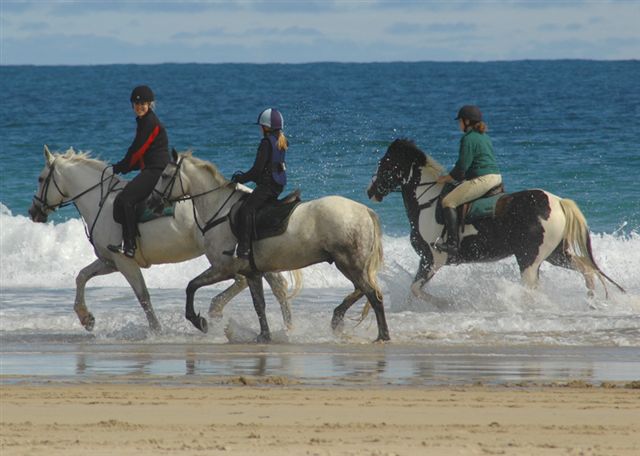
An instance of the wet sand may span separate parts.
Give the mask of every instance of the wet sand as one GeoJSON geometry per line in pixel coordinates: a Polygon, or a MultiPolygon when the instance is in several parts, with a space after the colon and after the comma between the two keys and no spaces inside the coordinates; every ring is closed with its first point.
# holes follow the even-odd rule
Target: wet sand
{"type": "Polygon", "coordinates": [[[284,377],[266,379],[235,378],[232,385],[192,383],[185,379],[178,385],[114,383],[3,384],[1,391],[1,452],[3,456],[18,455],[219,455],[454,455],[500,454],[515,455],[640,455],[640,393],[630,386],[607,384],[595,387],[577,381],[564,386],[521,387],[513,386],[326,388],[293,385],[284,377]]]}
{"type": "Polygon", "coordinates": [[[523,455],[640,455],[640,348],[568,347],[435,347],[386,344],[269,345],[243,344],[91,344],[82,339],[59,345],[30,340],[30,346],[6,337],[2,347],[0,386],[0,455],[226,455],[453,455],[500,454],[523,455]]]}

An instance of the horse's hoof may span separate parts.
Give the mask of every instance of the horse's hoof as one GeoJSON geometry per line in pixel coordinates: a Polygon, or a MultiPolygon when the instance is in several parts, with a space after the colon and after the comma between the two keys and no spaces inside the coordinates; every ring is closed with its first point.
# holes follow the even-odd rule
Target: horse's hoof
{"type": "Polygon", "coordinates": [[[208,324],[206,319],[202,317],[201,317],[199,313],[198,315],[194,317],[189,319],[195,327],[205,334],[208,332],[208,324]]]}
{"type": "Polygon", "coordinates": [[[373,342],[376,344],[383,344],[389,342],[390,342],[390,338],[388,334],[384,335],[379,335],[378,338],[373,342]]]}
{"type": "Polygon", "coordinates": [[[269,333],[265,334],[262,334],[262,333],[258,335],[257,339],[257,343],[263,344],[266,343],[270,343],[271,341],[271,337],[269,333]]]}
{"type": "Polygon", "coordinates": [[[85,316],[85,317],[81,319],[81,323],[86,330],[90,332],[94,329],[95,321],[95,320],[94,316],[90,313],[85,316]]]}

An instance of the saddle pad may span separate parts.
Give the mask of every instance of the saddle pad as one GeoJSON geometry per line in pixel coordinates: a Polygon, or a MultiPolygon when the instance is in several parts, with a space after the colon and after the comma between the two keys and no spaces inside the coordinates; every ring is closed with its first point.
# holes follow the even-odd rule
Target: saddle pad
{"type": "Polygon", "coordinates": [[[256,226],[255,240],[258,240],[279,235],[285,232],[288,225],[288,221],[291,214],[297,205],[301,203],[300,199],[289,203],[279,204],[275,206],[270,206],[262,209],[257,213],[255,222],[256,226]]]}
{"type": "Polygon", "coordinates": [[[175,211],[175,205],[168,207],[164,208],[160,214],[157,214],[152,211],[145,205],[144,209],[140,215],[139,214],[137,219],[138,223],[144,223],[162,217],[169,216],[173,216],[175,211]]]}
{"type": "Polygon", "coordinates": [[[467,214],[465,218],[465,223],[470,223],[476,220],[487,217],[493,217],[495,213],[495,209],[497,201],[504,195],[504,193],[500,193],[487,197],[478,199],[473,201],[467,214]]]}

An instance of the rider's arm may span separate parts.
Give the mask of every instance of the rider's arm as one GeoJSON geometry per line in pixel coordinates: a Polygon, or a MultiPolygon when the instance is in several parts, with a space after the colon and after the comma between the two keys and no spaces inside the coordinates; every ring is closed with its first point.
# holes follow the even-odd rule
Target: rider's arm
{"type": "Polygon", "coordinates": [[[154,140],[160,131],[160,126],[154,114],[150,113],[141,118],[137,119],[137,124],[136,135],[125,157],[115,165],[121,170],[120,172],[126,173],[134,169],[142,169],[144,166],[143,156],[149,149],[154,140]]]}
{"type": "Polygon", "coordinates": [[[243,183],[250,181],[256,182],[263,170],[267,163],[269,156],[269,152],[270,144],[267,138],[263,138],[258,148],[255,161],[251,169],[244,173],[239,177],[238,182],[243,183]]]}
{"type": "Polygon", "coordinates": [[[449,174],[455,180],[460,181],[464,180],[467,171],[471,165],[474,157],[473,152],[473,146],[472,142],[467,140],[467,136],[466,135],[462,137],[460,142],[459,157],[454,167],[449,174]]]}

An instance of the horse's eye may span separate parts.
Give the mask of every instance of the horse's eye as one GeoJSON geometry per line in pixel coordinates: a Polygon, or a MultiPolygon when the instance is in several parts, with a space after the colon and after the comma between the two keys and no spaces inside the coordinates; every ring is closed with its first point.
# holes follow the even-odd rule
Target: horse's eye
{"type": "Polygon", "coordinates": [[[39,177],[38,180],[39,183],[41,183],[45,180],[44,179],[43,177],[39,177]]]}

